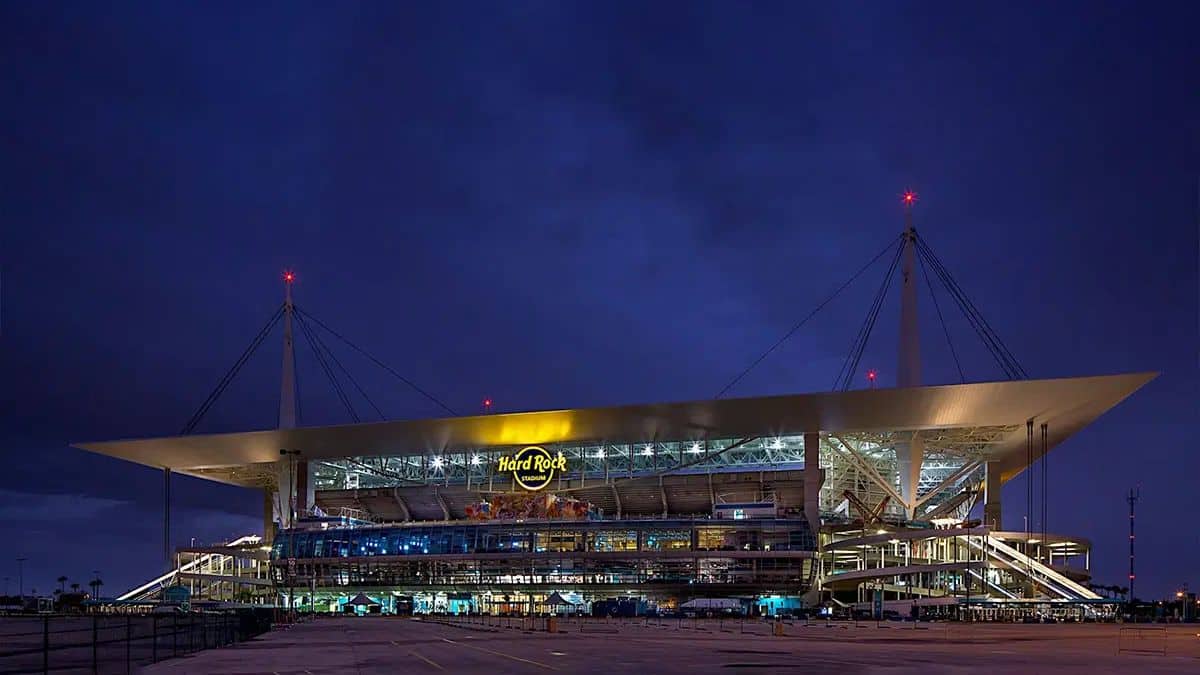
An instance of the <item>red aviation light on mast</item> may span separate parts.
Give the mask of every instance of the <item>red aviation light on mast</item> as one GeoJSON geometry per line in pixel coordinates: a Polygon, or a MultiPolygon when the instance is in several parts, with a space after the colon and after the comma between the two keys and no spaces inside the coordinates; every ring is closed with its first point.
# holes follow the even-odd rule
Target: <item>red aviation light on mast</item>
{"type": "Polygon", "coordinates": [[[869,369],[866,374],[867,380],[868,378],[870,388],[874,389],[875,388],[878,372],[874,369],[869,369]]]}
{"type": "Polygon", "coordinates": [[[911,190],[906,190],[902,196],[902,200],[905,206],[910,206],[914,204],[917,200],[917,195],[911,190]]]}
{"type": "Polygon", "coordinates": [[[283,279],[285,283],[290,284],[294,282],[295,278],[294,273],[290,270],[286,270],[283,274],[283,279]]]}

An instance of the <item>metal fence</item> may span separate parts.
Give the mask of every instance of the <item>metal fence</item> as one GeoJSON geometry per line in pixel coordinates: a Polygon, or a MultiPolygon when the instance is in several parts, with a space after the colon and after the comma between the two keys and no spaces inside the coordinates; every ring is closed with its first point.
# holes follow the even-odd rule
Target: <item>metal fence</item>
{"type": "Polygon", "coordinates": [[[255,617],[230,613],[190,613],[175,615],[10,616],[0,618],[0,675],[73,671],[79,673],[131,673],[139,667],[176,656],[246,640],[267,629],[255,617]]]}
{"type": "Polygon", "coordinates": [[[1129,626],[1119,628],[1117,647],[1117,653],[1140,653],[1166,655],[1168,646],[1168,634],[1165,627],[1147,626],[1129,626]]]}

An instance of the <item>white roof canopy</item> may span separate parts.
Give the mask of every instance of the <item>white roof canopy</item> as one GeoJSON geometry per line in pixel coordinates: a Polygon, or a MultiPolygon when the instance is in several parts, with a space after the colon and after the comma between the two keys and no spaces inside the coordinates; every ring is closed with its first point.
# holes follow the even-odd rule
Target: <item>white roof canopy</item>
{"type": "MultiPolygon", "coordinates": [[[[1154,378],[1157,372],[1086,377],[994,382],[671,403],[527,412],[460,417],[101,442],[78,443],[75,447],[142,464],[181,472],[276,462],[281,448],[300,450],[306,458],[331,459],[352,456],[409,455],[528,444],[587,442],[632,443],[798,434],[808,432],[896,431],[1011,426],[1024,427],[1027,420],[1048,424],[1050,448],[1056,446],[1154,378]]],[[[993,453],[1007,479],[1025,467],[1025,435],[1023,427],[995,446],[993,453]]]]}

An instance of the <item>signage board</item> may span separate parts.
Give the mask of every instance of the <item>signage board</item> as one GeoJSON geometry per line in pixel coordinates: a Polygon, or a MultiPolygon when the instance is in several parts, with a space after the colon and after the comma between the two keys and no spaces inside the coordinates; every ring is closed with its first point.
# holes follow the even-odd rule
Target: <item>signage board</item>
{"type": "Polygon", "coordinates": [[[512,474],[515,483],[524,489],[530,491],[537,491],[549,486],[557,472],[566,470],[566,457],[560,452],[555,456],[541,446],[527,446],[511,456],[503,456],[498,459],[497,472],[512,474]]]}

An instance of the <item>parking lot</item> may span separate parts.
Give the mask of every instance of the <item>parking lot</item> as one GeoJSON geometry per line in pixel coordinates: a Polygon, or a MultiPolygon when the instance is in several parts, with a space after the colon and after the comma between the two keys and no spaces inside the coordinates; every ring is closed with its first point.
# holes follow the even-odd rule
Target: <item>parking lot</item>
{"type": "Polygon", "coordinates": [[[776,636],[769,621],[585,620],[560,623],[556,633],[545,632],[545,621],[514,618],[432,619],[373,617],[321,618],[267,634],[242,645],[209,651],[148,667],[147,673],[316,674],[329,673],[527,673],[551,671],[610,674],[616,672],[669,673],[793,672],[866,673],[1103,673],[1107,672],[1200,673],[1200,630],[1193,624],[1131,628],[1113,624],[1020,625],[1016,624],[794,623],[783,626],[783,636],[776,636]]]}

